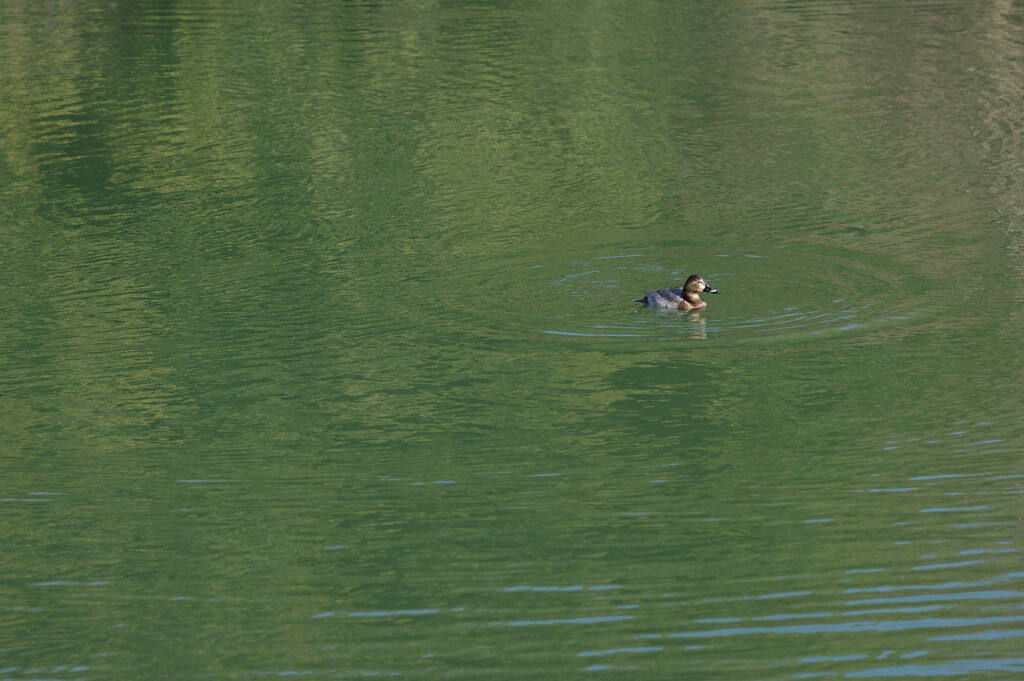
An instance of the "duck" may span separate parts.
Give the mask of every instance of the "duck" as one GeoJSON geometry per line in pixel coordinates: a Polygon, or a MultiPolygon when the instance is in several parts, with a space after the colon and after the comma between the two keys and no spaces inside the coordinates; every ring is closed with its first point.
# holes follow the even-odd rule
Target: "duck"
{"type": "Polygon", "coordinates": [[[700,293],[720,294],[720,292],[709,285],[702,276],[693,273],[686,281],[682,287],[668,287],[648,292],[643,297],[633,300],[651,307],[682,310],[680,311],[701,310],[707,308],[707,302],[700,297],[700,293]]]}

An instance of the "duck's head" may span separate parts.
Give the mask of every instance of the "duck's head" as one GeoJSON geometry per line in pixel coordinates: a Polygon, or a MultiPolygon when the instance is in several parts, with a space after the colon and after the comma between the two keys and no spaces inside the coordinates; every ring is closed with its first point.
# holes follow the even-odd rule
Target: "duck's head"
{"type": "Polygon", "coordinates": [[[702,276],[693,273],[686,281],[684,287],[685,291],[699,294],[700,293],[706,293],[717,294],[721,292],[709,286],[702,276]]]}

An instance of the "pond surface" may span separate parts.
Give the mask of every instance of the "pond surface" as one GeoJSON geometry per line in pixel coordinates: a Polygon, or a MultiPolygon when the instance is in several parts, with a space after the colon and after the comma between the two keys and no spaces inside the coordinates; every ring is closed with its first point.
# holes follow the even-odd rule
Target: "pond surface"
{"type": "Polygon", "coordinates": [[[481,678],[763,679],[941,677],[1010,678],[1024,673],[1024,323],[1024,10],[1012,2],[865,2],[131,3],[88,2],[0,4],[0,379],[0,679],[481,678]],[[697,272],[722,291],[702,314],[647,310],[631,300],[697,272]]]}

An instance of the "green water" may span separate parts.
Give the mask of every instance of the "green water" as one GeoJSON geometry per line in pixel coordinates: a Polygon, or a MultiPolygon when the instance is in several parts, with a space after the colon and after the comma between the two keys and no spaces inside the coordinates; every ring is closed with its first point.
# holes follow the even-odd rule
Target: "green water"
{"type": "Polygon", "coordinates": [[[0,2],[0,679],[471,678],[774,679],[963,676],[1005,679],[1024,674],[1024,487],[1024,332],[1023,11],[1011,2],[807,2],[318,3],[0,2]],[[702,314],[640,309],[631,299],[699,272],[721,291],[702,314]]]}

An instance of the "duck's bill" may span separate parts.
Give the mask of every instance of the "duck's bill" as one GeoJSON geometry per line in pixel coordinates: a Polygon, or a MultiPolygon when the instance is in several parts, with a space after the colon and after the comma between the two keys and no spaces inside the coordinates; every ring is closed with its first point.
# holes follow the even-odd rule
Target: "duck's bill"
{"type": "Polygon", "coordinates": [[[704,291],[705,293],[718,294],[720,293],[720,291],[706,285],[704,291]]]}

